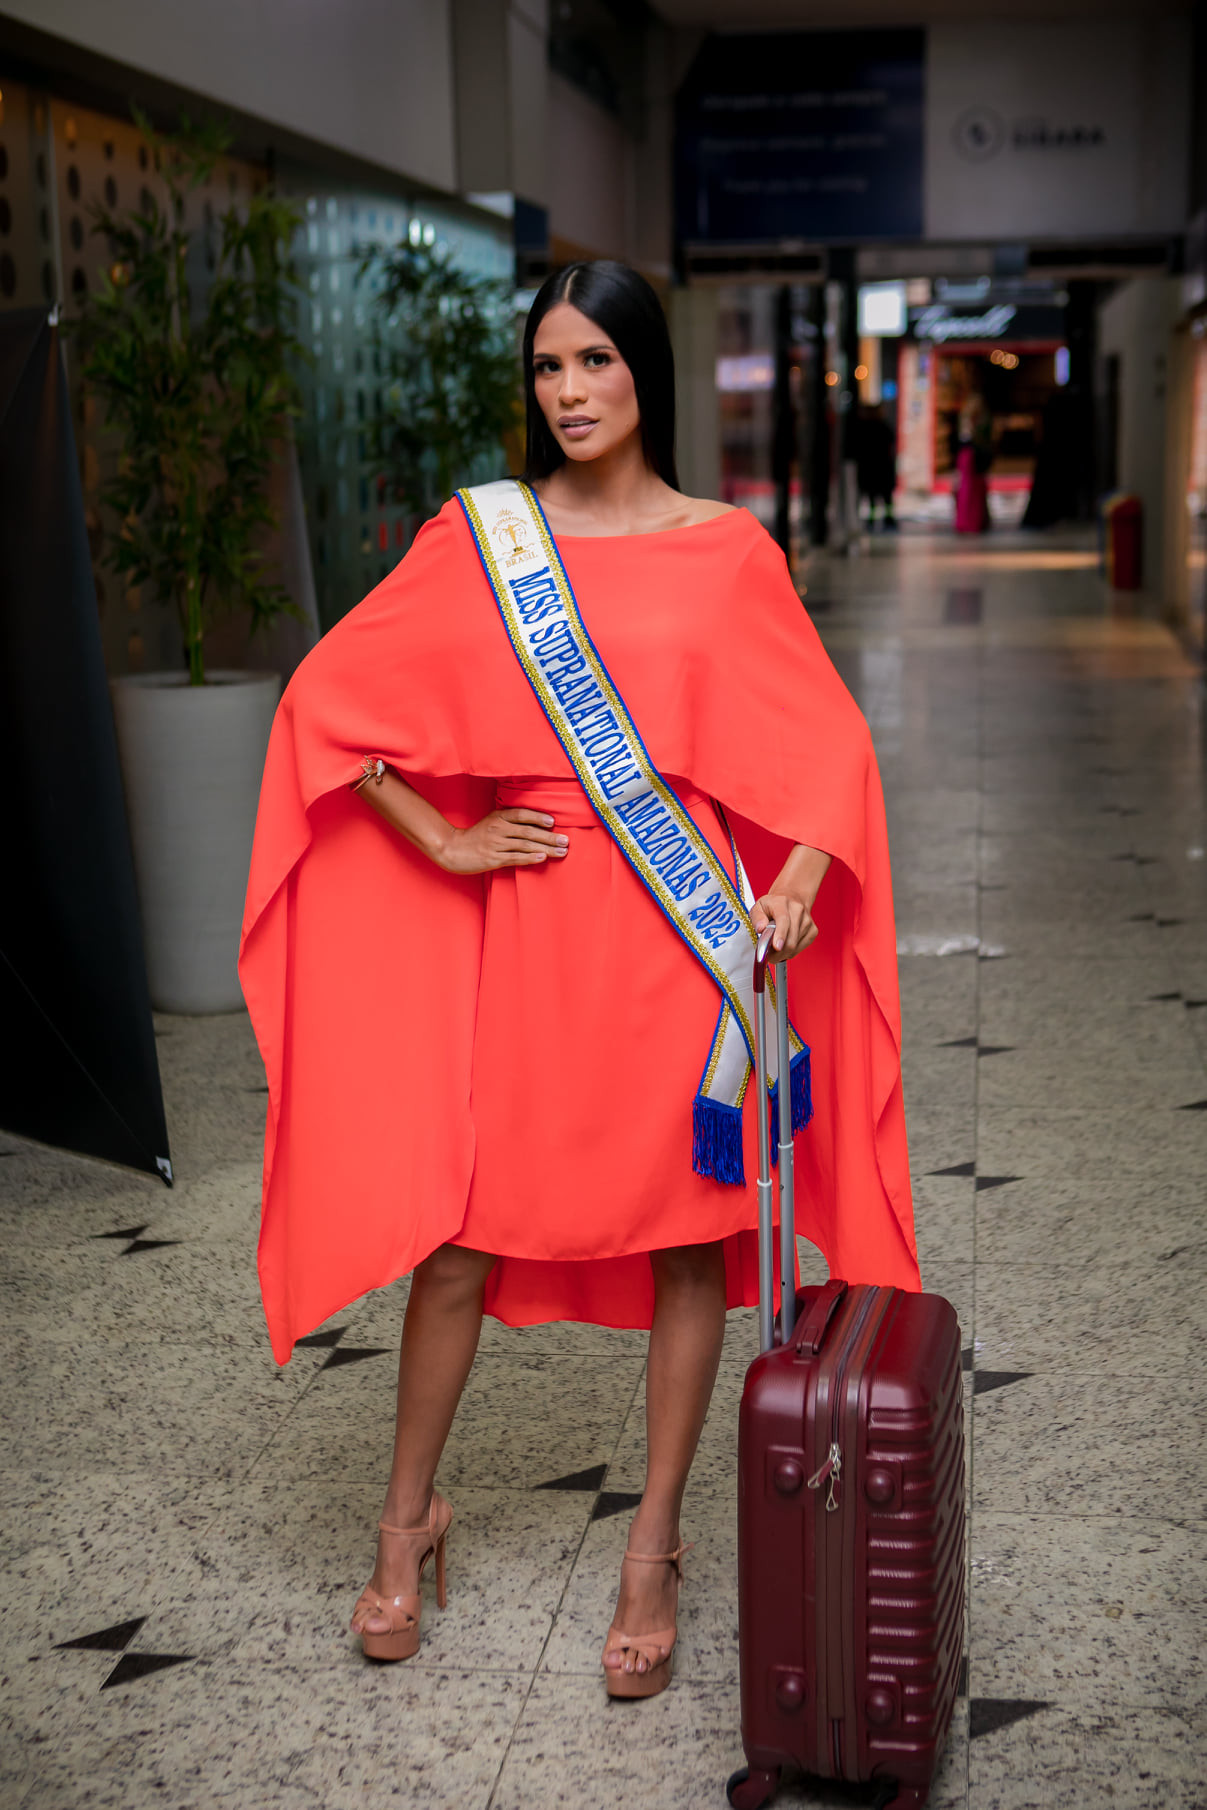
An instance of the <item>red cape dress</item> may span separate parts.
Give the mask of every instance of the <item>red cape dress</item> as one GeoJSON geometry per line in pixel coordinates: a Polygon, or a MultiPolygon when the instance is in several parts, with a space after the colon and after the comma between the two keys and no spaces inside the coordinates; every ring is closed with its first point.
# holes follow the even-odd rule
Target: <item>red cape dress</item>
{"type": "MultiPolygon", "coordinates": [[[[744,1188],[701,1177],[691,1169],[692,1105],[720,1004],[716,986],[678,938],[596,819],[516,660],[459,505],[452,500],[422,529],[401,565],[308,654],[281,699],[266,760],[243,929],[239,971],[269,1082],[259,1273],[274,1353],[284,1363],[297,1339],[366,1291],[389,1284],[446,1241],[499,1254],[487,1288],[486,1310],[512,1325],[567,1318],[648,1327],[654,1305],[649,1250],[724,1239],[730,1306],[757,1299],[754,1116],[747,1091],[744,1188]],[[468,878],[444,874],[348,790],[366,753],[385,759],[459,826],[513,802],[549,809],[571,840],[566,860],[468,878]]],[[[792,1018],[812,1050],[813,1121],[797,1138],[797,1223],[838,1275],[918,1288],[901,1082],[895,934],[882,792],[866,723],[817,640],[776,544],[746,510],[689,527],[639,536],[558,538],[585,623],[659,769],[721,850],[714,799],[723,804],[757,896],[769,886],[793,842],[819,847],[835,857],[814,909],[820,938],[789,967],[792,1018]]]]}

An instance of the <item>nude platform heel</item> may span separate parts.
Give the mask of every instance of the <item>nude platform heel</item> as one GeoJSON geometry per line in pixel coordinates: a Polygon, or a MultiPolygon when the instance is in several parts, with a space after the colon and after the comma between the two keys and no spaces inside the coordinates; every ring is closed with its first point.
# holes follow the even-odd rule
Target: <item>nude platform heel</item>
{"type": "MultiPolygon", "coordinates": [[[[367,1585],[354,1609],[354,1617],[363,1610],[386,1619],[391,1624],[387,1632],[360,1631],[364,1656],[379,1661],[399,1661],[413,1656],[418,1650],[420,1639],[421,1598],[418,1592],[386,1599],[367,1585]]],[[[423,1542],[418,1570],[420,1583],[430,1558],[435,1557],[437,1604],[441,1610],[446,1606],[446,1580],[445,1553],[447,1533],[452,1521],[452,1509],[445,1499],[433,1490],[427,1526],[415,1529],[400,1529],[380,1521],[380,1533],[391,1538],[423,1542]]]]}
{"type": "MultiPolygon", "coordinates": [[[[613,1622],[606,1639],[603,1657],[606,1689],[610,1697],[631,1699],[652,1697],[665,1689],[671,1681],[677,1632],[677,1624],[669,1628],[632,1637],[620,1631],[613,1622]],[[625,1650],[644,1656],[649,1663],[646,1672],[626,1672],[620,1667],[609,1667],[606,1662],[609,1654],[625,1650]]],[[[656,1564],[669,1563],[674,1566],[679,1582],[683,1581],[682,1558],[691,1546],[681,1541],[676,1549],[668,1554],[649,1555],[626,1550],[622,1561],[656,1564]]]]}

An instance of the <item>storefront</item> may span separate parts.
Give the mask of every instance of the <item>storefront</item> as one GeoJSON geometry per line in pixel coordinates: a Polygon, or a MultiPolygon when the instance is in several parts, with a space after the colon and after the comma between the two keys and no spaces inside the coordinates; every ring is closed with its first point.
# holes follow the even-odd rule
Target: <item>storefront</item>
{"type": "Polygon", "coordinates": [[[983,412],[987,425],[983,433],[992,457],[987,477],[994,520],[1019,521],[1030,493],[1040,442],[1056,411],[1053,400],[1068,380],[1069,367],[1060,292],[1002,300],[985,287],[936,284],[933,299],[910,306],[908,332],[900,343],[895,379],[898,440],[899,507],[902,514],[942,519],[950,514],[961,425],[967,429],[972,412],[983,412]]]}

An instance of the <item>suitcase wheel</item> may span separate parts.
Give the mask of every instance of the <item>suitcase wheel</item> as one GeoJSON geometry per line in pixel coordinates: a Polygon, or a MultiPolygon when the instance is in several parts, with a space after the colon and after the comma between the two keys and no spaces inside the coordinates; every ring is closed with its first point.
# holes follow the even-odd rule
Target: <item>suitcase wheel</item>
{"type": "Polygon", "coordinates": [[[729,1803],[736,1810],[761,1810],[774,1796],[780,1781],[780,1770],[766,1770],[757,1768],[743,1767],[733,1773],[728,1781],[726,1789],[729,1803]]]}

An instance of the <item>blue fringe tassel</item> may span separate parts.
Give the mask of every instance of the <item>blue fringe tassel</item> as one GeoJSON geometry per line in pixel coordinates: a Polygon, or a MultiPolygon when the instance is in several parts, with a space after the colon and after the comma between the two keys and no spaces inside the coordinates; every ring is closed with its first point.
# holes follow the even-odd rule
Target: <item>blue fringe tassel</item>
{"type": "Polygon", "coordinates": [[[809,1124],[813,1115],[810,1050],[806,1045],[790,1062],[790,1084],[793,1133],[803,1129],[809,1124]]]}
{"type": "MultiPolygon", "coordinates": [[[[807,1126],[813,1115],[810,1052],[806,1045],[790,1061],[790,1089],[792,1120],[792,1129],[794,1134],[807,1126]]],[[[770,1134],[773,1166],[778,1162],[779,1128],[778,1080],[770,1089],[771,1107],[771,1119],[770,1134]]]]}
{"type": "Polygon", "coordinates": [[[697,1096],[693,1103],[693,1139],[692,1164],[695,1172],[728,1184],[745,1186],[742,1140],[742,1113],[740,1108],[697,1096]]]}

